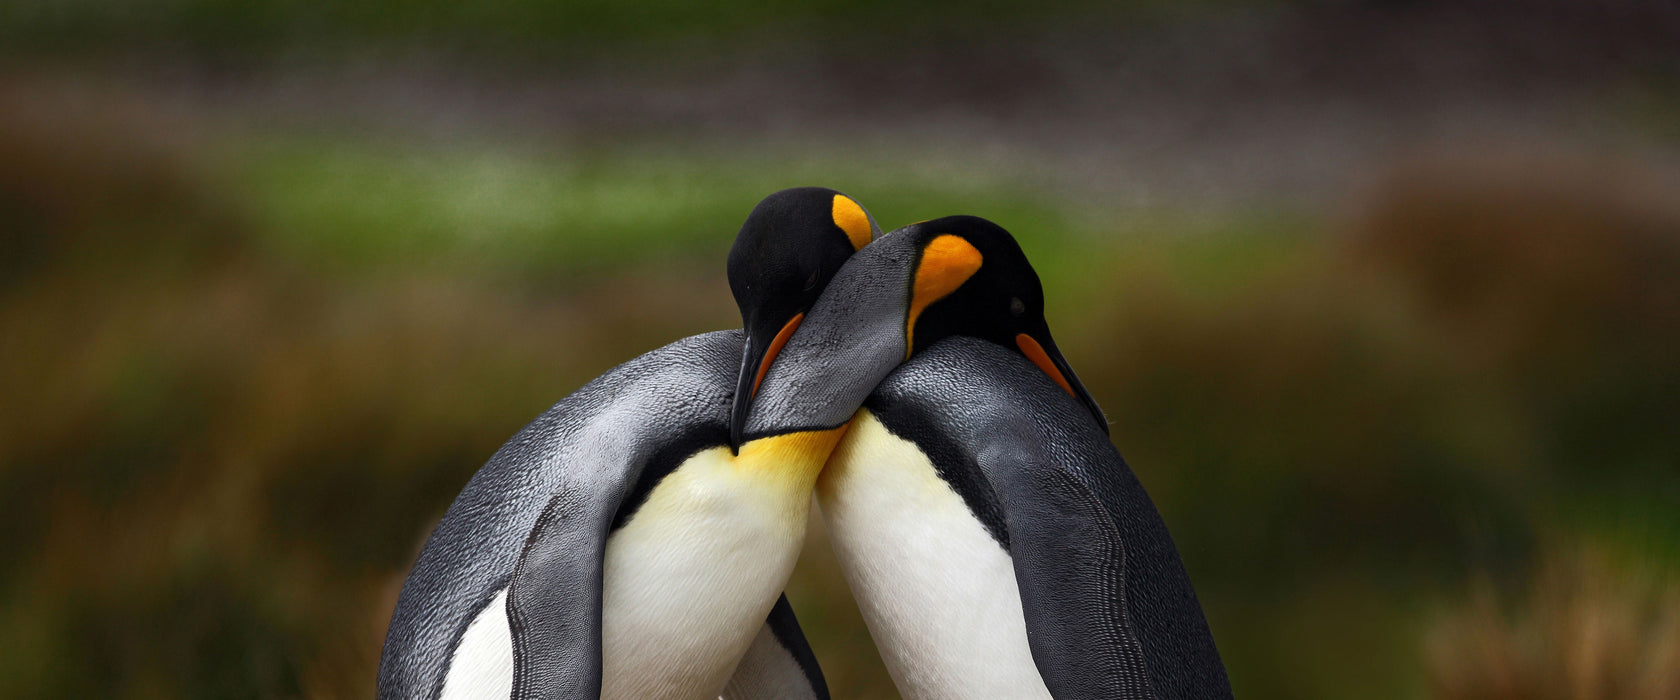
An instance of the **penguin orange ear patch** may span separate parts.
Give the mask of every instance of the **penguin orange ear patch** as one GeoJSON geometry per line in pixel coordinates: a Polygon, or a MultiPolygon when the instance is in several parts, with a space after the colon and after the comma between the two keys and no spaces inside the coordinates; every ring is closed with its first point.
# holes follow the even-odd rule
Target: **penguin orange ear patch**
{"type": "Polygon", "coordinates": [[[913,349],[913,331],[921,313],[930,305],[955,291],[979,270],[983,261],[981,253],[970,243],[960,236],[945,234],[934,238],[925,247],[913,279],[911,300],[906,329],[906,358],[913,349]]]}
{"type": "Polygon", "coordinates": [[[855,250],[860,250],[872,241],[873,231],[868,216],[859,204],[845,196],[837,194],[833,197],[832,208],[832,220],[847,235],[855,250]]]}

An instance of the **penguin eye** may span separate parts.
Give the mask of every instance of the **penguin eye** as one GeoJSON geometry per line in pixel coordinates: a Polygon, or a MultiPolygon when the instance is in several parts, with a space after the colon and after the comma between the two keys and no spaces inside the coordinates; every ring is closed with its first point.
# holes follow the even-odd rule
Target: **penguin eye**
{"type": "Polygon", "coordinates": [[[817,284],[820,272],[820,271],[813,271],[805,282],[802,291],[811,291],[817,284]]]}
{"type": "Polygon", "coordinates": [[[1024,314],[1026,309],[1023,301],[1020,298],[1016,297],[1011,299],[1010,304],[1010,311],[1013,316],[1020,316],[1024,314]]]}

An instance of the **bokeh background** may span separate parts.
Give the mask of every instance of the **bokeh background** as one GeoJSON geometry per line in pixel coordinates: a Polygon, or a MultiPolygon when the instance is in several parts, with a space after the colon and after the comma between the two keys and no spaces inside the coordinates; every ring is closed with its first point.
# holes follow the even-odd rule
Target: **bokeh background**
{"type": "MultiPolygon", "coordinates": [[[[1113,436],[1170,524],[1241,698],[1680,699],[1680,6],[1662,0],[1049,2],[669,2],[165,0],[10,0],[0,4],[0,696],[11,698],[366,698],[398,585],[424,535],[471,473],[524,422],[608,367],[681,336],[739,325],[722,273],[731,236],[759,197],[784,187],[817,183],[851,193],[889,227],[956,212],[987,216],[1015,232],[1043,275],[1058,341],[1114,422],[1113,436]]],[[[896,698],[817,527],[789,591],[837,698],[896,698]]]]}

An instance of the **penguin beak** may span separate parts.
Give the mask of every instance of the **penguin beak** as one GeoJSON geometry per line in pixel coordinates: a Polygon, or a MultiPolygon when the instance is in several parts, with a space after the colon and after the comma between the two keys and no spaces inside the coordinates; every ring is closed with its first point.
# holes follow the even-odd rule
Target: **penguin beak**
{"type": "Polygon", "coordinates": [[[1021,352],[1036,365],[1053,381],[1072,396],[1082,402],[1105,432],[1109,433],[1109,425],[1101,409],[1080,381],[1051,337],[1046,328],[1033,335],[1023,333],[1016,335],[1016,343],[1021,352]]]}
{"type": "Polygon", "coordinates": [[[745,423],[757,391],[772,363],[802,322],[805,314],[801,312],[795,314],[778,327],[773,324],[754,323],[747,329],[743,358],[733,402],[730,423],[730,443],[732,451],[739,449],[745,423]]]}

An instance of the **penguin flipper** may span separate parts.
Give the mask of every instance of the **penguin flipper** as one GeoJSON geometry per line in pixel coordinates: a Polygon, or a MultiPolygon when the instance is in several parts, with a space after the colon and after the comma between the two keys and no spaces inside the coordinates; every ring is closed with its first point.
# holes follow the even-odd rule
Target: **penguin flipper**
{"type": "Polygon", "coordinates": [[[1010,549],[1033,657],[1048,688],[1057,698],[1121,698],[1127,700],[1153,700],[1157,698],[1139,639],[1126,607],[1125,545],[1103,501],[1072,476],[1057,470],[1033,468],[1030,461],[987,470],[989,474],[1009,473],[1024,483],[998,484],[1010,540],[1010,549]]]}
{"type": "Polygon", "coordinates": [[[763,627],[753,641],[722,693],[723,700],[829,700],[830,696],[823,676],[814,654],[804,636],[784,593],[772,609],[763,627]]]}
{"type": "Polygon", "coordinates": [[[1000,501],[1035,664],[1057,698],[1232,698],[1229,682],[1197,598],[1164,522],[1135,476],[1099,428],[1084,421],[1077,403],[1045,381],[1015,383],[1022,393],[995,411],[1008,415],[983,437],[976,459],[1000,501]]]}
{"type": "Polygon", "coordinates": [[[513,647],[514,665],[512,698],[599,698],[601,688],[601,608],[603,584],[603,564],[607,528],[617,503],[604,504],[586,494],[566,490],[553,497],[533,528],[509,582],[506,607],[513,647]],[[565,604],[555,604],[556,591],[565,593],[565,604]]]}

